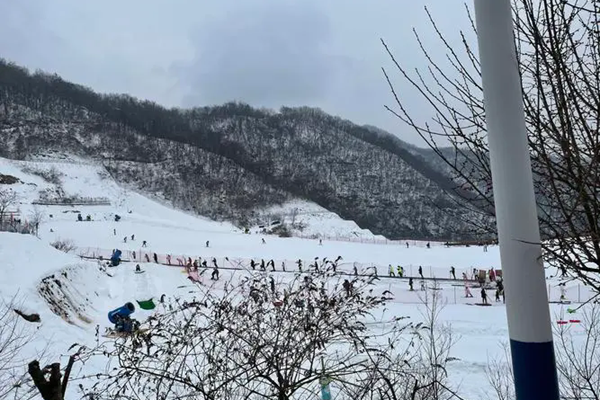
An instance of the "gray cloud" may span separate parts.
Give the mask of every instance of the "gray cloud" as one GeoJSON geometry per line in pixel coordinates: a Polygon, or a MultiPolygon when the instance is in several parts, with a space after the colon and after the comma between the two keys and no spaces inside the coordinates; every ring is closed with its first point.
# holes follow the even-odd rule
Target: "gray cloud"
{"type": "Polygon", "coordinates": [[[181,83],[190,89],[184,101],[189,105],[222,103],[231,100],[240,100],[251,104],[278,108],[282,105],[312,104],[326,96],[337,70],[343,66],[337,58],[328,53],[331,37],[331,27],[327,15],[308,1],[302,3],[285,1],[271,1],[242,6],[211,22],[192,37],[196,55],[190,64],[180,69],[181,83]]]}
{"type": "MultiPolygon", "coordinates": [[[[393,102],[380,70],[381,66],[392,67],[379,42],[380,37],[385,38],[402,63],[409,69],[425,65],[412,36],[412,27],[422,30],[424,43],[432,49],[440,48],[426,22],[423,5],[428,5],[451,42],[459,43],[458,29],[467,24],[462,5],[452,1],[430,0],[393,2],[384,0],[221,0],[217,2],[190,0],[88,0],[0,0],[0,56],[34,69],[38,68],[57,73],[69,80],[89,86],[101,92],[124,92],[169,106],[207,105],[233,100],[241,100],[256,106],[309,105],[360,123],[376,125],[395,133],[408,142],[418,143],[415,134],[392,117],[382,106],[393,102]]],[[[417,119],[424,120],[431,117],[432,111],[394,74],[395,83],[403,98],[408,99],[417,119]]]]}

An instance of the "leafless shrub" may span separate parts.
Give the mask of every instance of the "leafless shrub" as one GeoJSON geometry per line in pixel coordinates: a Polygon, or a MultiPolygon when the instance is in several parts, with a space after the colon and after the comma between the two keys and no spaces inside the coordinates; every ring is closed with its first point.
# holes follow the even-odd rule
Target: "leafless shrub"
{"type": "Polygon", "coordinates": [[[75,249],[76,247],[72,240],[66,239],[58,239],[51,243],[50,243],[52,247],[56,248],[58,250],[62,251],[66,253],[69,253],[75,249]]]}
{"type": "MultiPolygon", "coordinates": [[[[600,231],[598,227],[600,204],[597,200],[600,183],[600,72],[600,10],[595,0],[514,0],[515,47],[519,61],[530,150],[538,203],[540,227],[545,240],[543,244],[546,262],[564,273],[578,278],[600,290],[600,231]]],[[[495,235],[494,208],[480,70],[477,52],[467,40],[468,34],[461,31],[462,48],[453,48],[445,33],[440,30],[427,10],[431,25],[445,52],[446,62],[437,61],[436,55],[425,48],[419,34],[415,32],[416,39],[429,64],[426,68],[410,72],[395,59],[390,49],[386,49],[404,80],[421,94],[431,108],[432,116],[428,122],[417,121],[408,109],[408,99],[401,98],[392,86],[389,74],[384,70],[397,105],[396,109],[387,108],[418,134],[437,155],[437,159],[457,183],[454,193],[463,206],[479,212],[482,218],[476,220],[480,232],[495,235]]],[[[475,28],[470,12],[467,7],[473,33],[475,28]]]]}

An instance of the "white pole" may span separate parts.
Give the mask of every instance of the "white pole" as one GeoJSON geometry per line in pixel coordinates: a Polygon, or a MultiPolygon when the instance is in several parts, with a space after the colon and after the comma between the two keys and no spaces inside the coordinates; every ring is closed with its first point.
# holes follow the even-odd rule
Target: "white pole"
{"type": "Polygon", "coordinates": [[[521,85],[515,49],[510,0],[474,0],[486,119],[487,126],[500,253],[506,292],[506,306],[516,394],[517,400],[559,400],[559,394],[550,317],[543,265],[532,172],[528,146],[521,85]]]}

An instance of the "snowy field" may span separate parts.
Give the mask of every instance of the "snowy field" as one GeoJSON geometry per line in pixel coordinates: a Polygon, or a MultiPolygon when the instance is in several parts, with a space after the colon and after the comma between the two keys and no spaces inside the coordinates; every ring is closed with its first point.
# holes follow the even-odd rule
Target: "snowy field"
{"type": "MultiPolygon", "coordinates": [[[[169,254],[176,265],[178,258],[216,259],[222,269],[222,278],[213,288],[218,291],[226,280],[247,277],[250,260],[274,260],[276,266],[275,279],[284,279],[297,269],[295,262],[300,259],[305,267],[315,260],[342,258],[338,272],[352,274],[355,267],[362,274],[376,269],[380,278],[375,290],[392,292],[393,298],[382,315],[384,320],[404,315],[417,322],[421,317],[421,285],[419,279],[414,280],[415,291],[409,291],[407,279],[388,277],[388,265],[404,267],[406,276],[416,277],[420,265],[426,278],[439,278],[439,293],[446,304],[440,319],[450,324],[456,341],[451,353],[457,360],[450,364],[450,377],[466,398],[486,398],[489,389],[484,372],[485,364],[503,354],[502,344],[509,340],[503,303],[494,302],[493,291],[489,291],[492,307],[478,307],[467,304],[480,301],[478,290],[473,289],[474,299],[465,299],[461,274],[471,275],[473,269],[499,269],[498,247],[490,247],[486,253],[479,247],[446,248],[437,244],[428,249],[423,244],[407,246],[361,243],[343,241],[290,238],[245,234],[231,225],[192,216],[151,200],[117,185],[100,166],[76,158],[22,163],[0,159],[0,173],[17,177],[22,182],[9,186],[19,193],[20,203],[13,211],[24,220],[36,209],[45,217],[39,227],[39,239],[26,235],[0,233],[0,274],[0,296],[4,302],[15,299],[22,311],[41,315],[34,338],[20,355],[26,361],[45,349],[48,361],[64,356],[72,343],[94,344],[97,324],[102,332],[110,324],[106,317],[107,312],[129,301],[155,299],[164,294],[169,297],[189,296],[189,282],[181,267],[140,262],[145,274],[134,274],[135,261],[102,271],[95,260],[82,260],[77,254],[108,256],[113,248],[122,250],[126,259],[136,253],[136,261],[147,254],[151,260],[155,252],[162,263],[169,254]],[[80,206],[32,205],[40,196],[40,192],[82,197],[109,198],[110,205],[80,206]],[[56,250],[49,245],[58,240],[69,241],[76,247],[69,255],[56,250]],[[51,182],[38,175],[52,169],[60,182],[51,182]],[[457,281],[448,280],[450,266],[456,267],[457,281]],[[91,216],[91,221],[77,222],[78,213],[91,216]],[[282,273],[282,261],[288,272],[282,273]],[[117,223],[114,215],[122,217],[117,223]]],[[[566,293],[568,300],[583,302],[591,297],[587,289],[575,283],[568,283],[566,293]]],[[[106,361],[98,360],[76,368],[75,374],[89,373],[104,366],[106,361]]],[[[547,271],[550,300],[559,299],[558,281],[550,277],[556,271],[547,271]]],[[[341,232],[343,226],[334,217],[330,228],[326,217],[318,223],[324,226],[322,233],[341,232]]],[[[553,319],[564,313],[567,306],[550,304],[553,319]]],[[[136,319],[143,320],[155,311],[137,310],[136,319]]],[[[75,385],[70,385],[68,398],[78,398],[75,385]]],[[[427,279],[424,290],[431,290],[433,282],[427,279]]],[[[359,228],[350,224],[349,231],[359,228]]]]}

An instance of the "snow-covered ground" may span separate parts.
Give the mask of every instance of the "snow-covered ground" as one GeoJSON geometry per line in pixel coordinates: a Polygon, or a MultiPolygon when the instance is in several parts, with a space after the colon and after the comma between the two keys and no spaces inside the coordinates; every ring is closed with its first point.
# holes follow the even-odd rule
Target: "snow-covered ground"
{"type": "MultiPolygon", "coordinates": [[[[35,209],[45,215],[39,229],[39,239],[28,235],[0,233],[0,296],[5,302],[14,298],[23,312],[40,314],[41,322],[35,336],[21,354],[25,359],[33,357],[49,342],[53,344],[48,359],[66,354],[71,343],[93,344],[97,324],[102,332],[108,325],[107,312],[129,301],[155,299],[162,295],[173,296],[186,295],[188,282],[181,268],[141,262],[144,274],[134,274],[135,263],[123,263],[120,267],[103,270],[97,261],[84,261],[75,254],[109,254],[112,249],[120,248],[128,259],[135,250],[138,261],[145,254],[157,253],[162,263],[168,253],[173,259],[187,257],[217,258],[219,265],[231,268],[223,271],[224,278],[248,273],[237,266],[249,264],[249,260],[274,259],[279,272],[284,261],[288,270],[296,270],[295,260],[301,259],[305,267],[316,259],[343,257],[339,272],[352,273],[355,265],[360,271],[375,266],[381,278],[376,290],[393,292],[394,298],[388,306],[385,317],[408,316],[415,320],[420,319],[420,282],[415,280],[415,291],[409,291],[407,279],[387,278],[387,265],[403,265],[408,276],[416,276],[420,265],[426,277],[448,278],[450,265],[455,267],[458,281],[444,281],[440,283],[442,297],[447,304],[441,315],[441,320],[450,323],[457,342],[451,354],[459,360],[452,363],[450,373],[453,380],[468,398],[482,398],[488,387],[483,368],[491,358],[498,357],[502,352],[501,344],[508,339],[504,305],[492,301],[492,307],[478,307],[467,305],[473,300],[464,298],[464,289],[460,277],[463,272],[470,274],[473,268],[499,268],[498,247],[490,247],[486,253],[479,247],[457,248],[391,245],[342,241],[289,238],[243,233],[231,225],[197,217],[172,209],[119,186],[97,165],[81,159],[43,160],[35,162],[19,162],[0,159],[0,173],[18,177],[22,183],[8,186],[20,194],[20,217],[26,219],[35,209]],[[77,206],[32,205],[42,191],[70,196],[108,198],[111,205],[77,206]],[[77,247],[71,254],[60,253],[49,245],[57,240],[70,241],[77,247]],[[60,183],[52,183],[37,175],[52,168],[60,183]],[[77,222],[79,212],[85,218],[89,214],[92,221],[77,222]],[[142,241],[147,241],[147,247],[141,248],[142,241]],[[122,217],[117,223],[114,215],[122,217]]],[[[368,235],[351,222],[336,219],[310,205],[298,203],[296,208],[304,207],[305,213],[298,212],[297,218],[307,218],[307,227],[318,226],[335,236],[368,235]]],[[[568,283],[566,292],[569,300],[584,302],[591,294],[576,283],[568,283]]],[[[551,300],[558,300],[560,294],[554,278],[548,280],[551,300]]],[[[85,364],[85,373],[104,366],[99,361],[85,364]]],[[[550,304],[554,316],[564,312],[565,305],[550,304]]],[[[153,311],[138,310],[135,317],[142,320],[153,311]]],[[[76,385],[72,385],[69,392],[76,398],[76,385]]],[[[472,292],[478,299],[478,290],[472,292]]]]}

